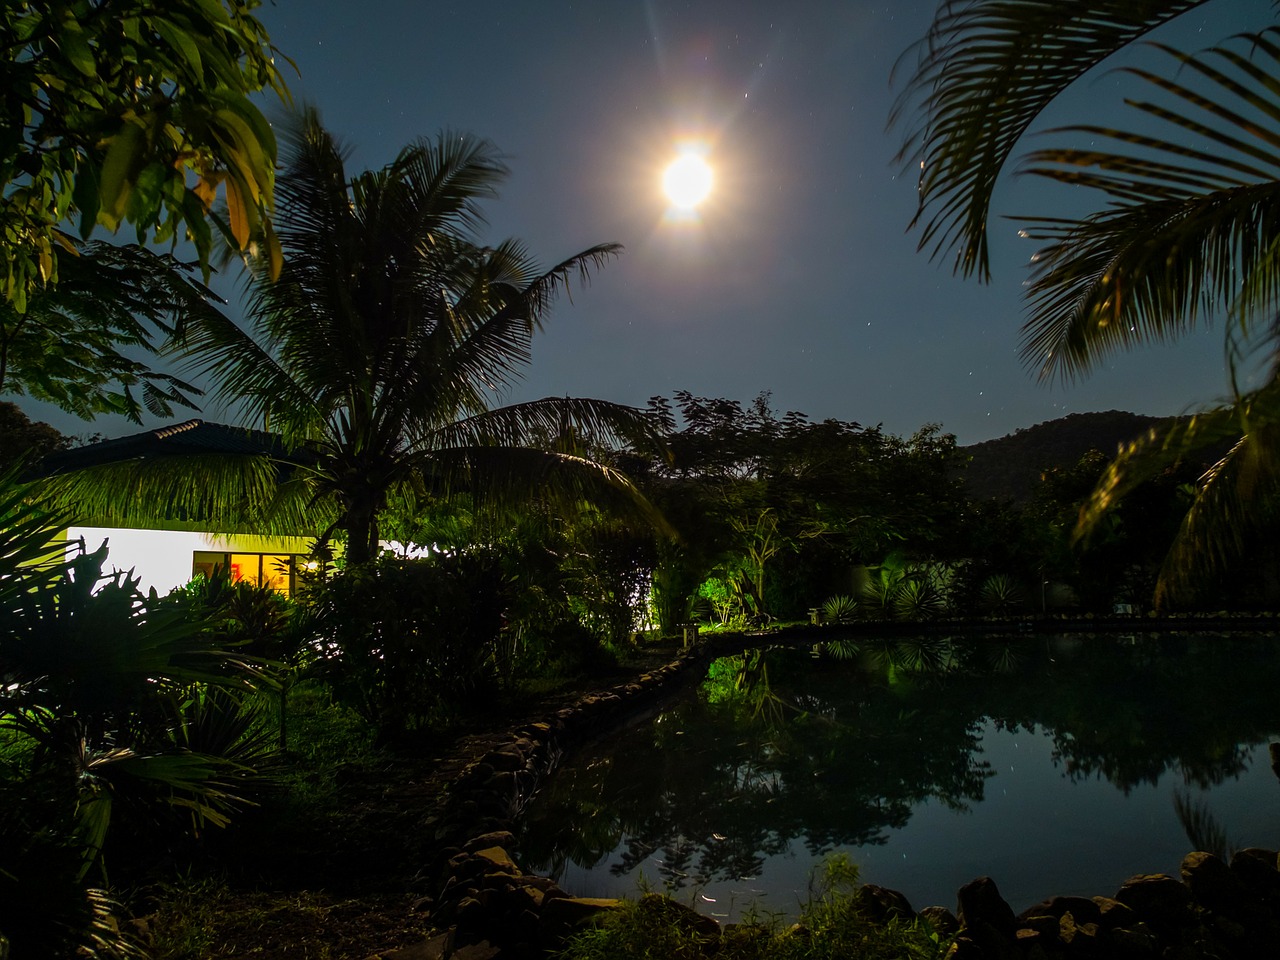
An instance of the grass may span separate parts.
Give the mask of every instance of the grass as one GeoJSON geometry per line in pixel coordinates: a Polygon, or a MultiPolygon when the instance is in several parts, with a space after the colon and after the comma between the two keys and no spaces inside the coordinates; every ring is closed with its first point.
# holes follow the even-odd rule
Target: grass
{"type": "Polygon", "coordinates": [[[154,960],[198,960],[209,955],[217,943],[214,931],[217,919],[223,913],[228,894],[225,884],[212,878],[195,878],[190,875],[159,884],[139,893],[156,907],[139,925],[138,932],[148,940],[149,953],[154,960]]]}
{"type": "Polygon", "coordinates": [[[625,902],[621,909],[608,913],[599,926],[576,934],[557,955],[558,960],[698,960],[715,956],[716,960],[938,960],[945,956],[952,941],[921,920],[875,923],[864,911],[855,895],[858,884],[858,868],[844,855],[829,859],[811,887],[811,895],[797,923],[788,925],[778,917],[749,916],[741,923],[724,926],[718,935],[710,932],[687,910],[666,897],[651,895],[625,902]]]}

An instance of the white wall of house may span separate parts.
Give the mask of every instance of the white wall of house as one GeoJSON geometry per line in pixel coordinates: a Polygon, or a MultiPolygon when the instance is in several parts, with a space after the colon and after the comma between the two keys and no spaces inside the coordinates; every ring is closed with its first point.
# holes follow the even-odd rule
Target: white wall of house
{"type": "Polygon", "coordinates": [[[193,554],[202,551],[306,554],[310,540],[302,537],[271,538],[247,535],[228,535],[198,532],[92,527],[72,527],[67,532],[68,541],[83,539],[87,551],[94,551],[106,540],[108,547],[108,556],[103,573],[132,570],[134,576],[140,579],[139,589],[145,592],[153,588],[161,595],[192,580],[193,554]]]}

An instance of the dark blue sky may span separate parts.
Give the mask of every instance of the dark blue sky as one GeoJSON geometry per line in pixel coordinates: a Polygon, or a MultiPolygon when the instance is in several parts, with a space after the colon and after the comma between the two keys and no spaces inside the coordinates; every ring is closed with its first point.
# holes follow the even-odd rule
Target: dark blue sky
{"type": "MultiPolygon", "coordinates": [[[[1021,287],[1033,246],[1017,237],[1018,222],[994,219],[994,281],[989,286],[952,277],[948,264],[928,262],[905,229],[914,211],[914,181],[891,164],[901,133],[884,129],[894,94],[889,78],[899,55],[926,30],[935,8],[932,0],[873,3],[860,0],[592,0],[478,0],[455,4],[414,0],[281,0],[258,11],[278,48],[296,62],[295,94],[318,107],[327,126],[353,145],[352,171],[386,163],[410,139],[448,128],[488,137],[508,155],[513,175],[489,212],[493,238],[520,236],[546,265],[599,241],[621,241],[627,252],[582,292],[555,308],[516,400],[549,394],[591,396],[634,404],[679,390],[746,400],[768,389],[777,409],[876,424],[901,434],[935,421],[969,444],[1072,412],[1118,408],[1152,414],[1176,413],[1225,393],[1221,331],[1117,358],[1085,381],[1052,387],[1035,384],[1017,357],[1021,287]],[[668,223],[658,186],[661,169],[681,136],[706,140],[718,187],[698,223],[668,223]]],[[[1219,0],[1175,25],[1168,38],[1194,49],[1272,20],[1269,0],[1219,0]]],[[[1122,79],[1107,73],[1091,78],[1054,113],[1054,122],[1111,121],[1122,79]]],[[[1065,209],[1044,185],[1010,177],[996,199],[1000,213],[1049,213],[1065,209]]]]}

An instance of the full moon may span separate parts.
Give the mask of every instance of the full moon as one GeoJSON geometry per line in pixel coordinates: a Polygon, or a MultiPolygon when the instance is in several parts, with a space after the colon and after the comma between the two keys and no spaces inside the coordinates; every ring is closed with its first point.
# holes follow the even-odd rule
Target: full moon
{"type": "Polygon", "coordinates": [[[713,185],[713,174],[710,167],[701,155],[694,153],[683,153],[668,165],[663,176],[663,189],[671,203],[677,208],[686,210],[695,208],[707,198],[713,185]]]}

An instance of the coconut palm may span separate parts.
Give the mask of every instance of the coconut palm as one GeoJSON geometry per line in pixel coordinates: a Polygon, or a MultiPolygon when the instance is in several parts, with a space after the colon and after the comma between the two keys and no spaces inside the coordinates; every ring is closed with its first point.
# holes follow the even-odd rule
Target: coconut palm
{"type": "MultiPolygon", "coordinates": [[[[586,457],[582,450],[650,439],[653,431],[640,411],[597,400],[554,398],[500,407],[497,401],[530,359],[531,340],[557,294],[618,254],[617,244],[596,245],[542,271],[516,239],[482,247],[475,234],[483,219],[479,204],[492,197],[507,170],[486,141],[449,133],[408,145],[388,166],[348,177],[345,150],[321,125],[315,111],[306,111],[286,130],[287,162],[277,181],[275,229],[286,259],[278,271],[268,256],[250,261],[248,319],[244,327],[219,314],[189,324],[176,346],[193,370],[214,382],[216,395],[239,410],[245,421],[278,432],[298,455],[270,492],[279,508],[254,514],[259,531],[298,523],[304,508],[329,524],[325,534],[345,530],[348,563],[364,562],[377,552],[379,515],[392,497],[399,503],[467,491],[479,502],[523,496],[612,497],[636,505],[644,502],[621,474],[586,457]]],[[[84,483],[79,493],[96,496],[84,483]]]]}
{"type": "MultiPolygon", "coordinates": [[[[1077,217],[1028,217],[1025,234],[1045,244],[1035,257],[1022,344],[1024,361],[1042,379],[1079,377],[1114,351],[1177,337],[1199,325],[1227,319],[1239,340],[1276,344],[1272,327],[1280,310],[1280,32],[1272,27],[1192,55],[1156,43],[1169,70],[1124,67],[1136,93],[1127,102],[1135,115],[1125,129],[1077,124],[1054,132],[1088,139],[1090,149],[1046,148],[1028,154],[1025,168],[1032,174],[1099,192],[1100,210],[1077,217]]],[[[919,244],[936,256],[955,250],[957,273],[990,279],[987,233],[992,191],[1022,135],[1050,103],[1088,70],[1164,23],[1200,5],[1192,0],[948,0],[940,7],[915,69],[895,109],[897,117],[916,116],[900,157],[920,163],[919,244]]],[[[1085,513],[1086,526],[1137,482],[1203,443],[1219,443],[1228,433],[1239,442],[1207,475],[1162,576],[1162,596],[1188,583],[1197,563],[1230,556],[1241,544],[1240,512],[1259,508],[1280,486],[1273,436],[1280,430],[1280,396],[1273,350],[1271,371],[1262,389],[1235,391],[1231,404],[1139,440],[1114,464],[1085,513]]]]}

